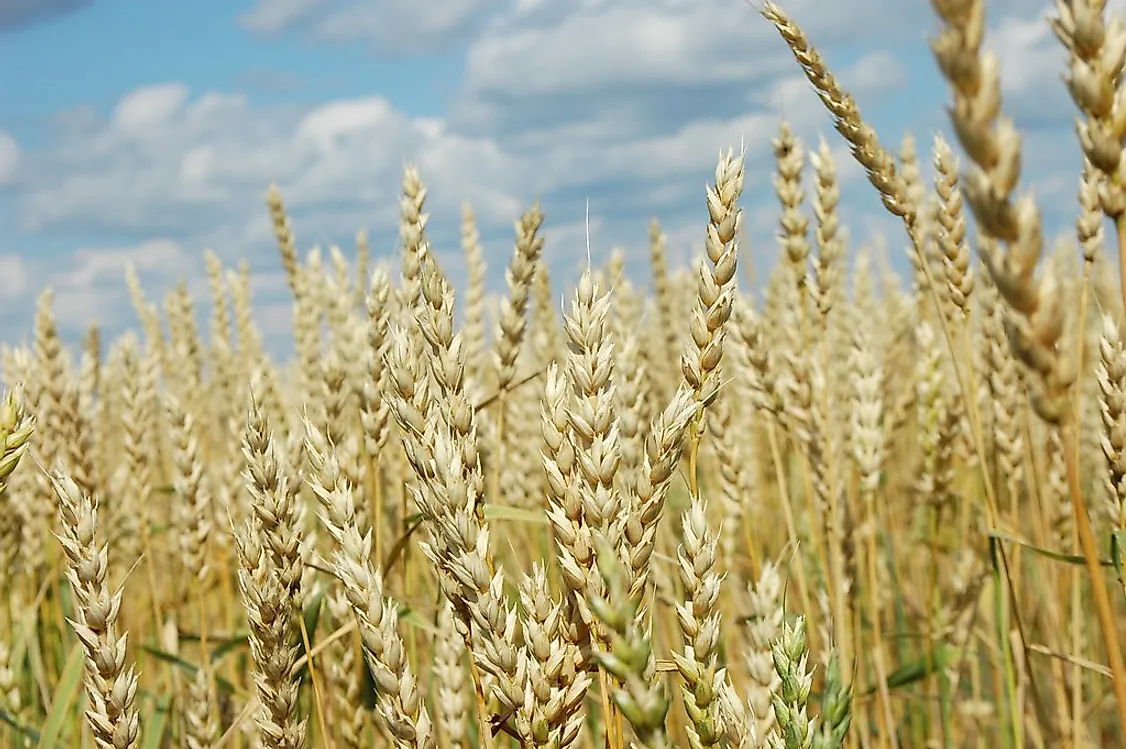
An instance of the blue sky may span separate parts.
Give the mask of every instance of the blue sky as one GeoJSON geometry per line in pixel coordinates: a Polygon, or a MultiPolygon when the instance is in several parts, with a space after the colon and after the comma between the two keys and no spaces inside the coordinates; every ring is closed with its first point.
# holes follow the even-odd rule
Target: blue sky
{"type": "MultiPolygon", "coordinates": [[[[514,220],[533,199],[544,203],[548,261],[559,284],[571,283],[586,252],[586,204],[596,262],[622,246],[637,282],[646,284],[645,229],[651,215],[663,220],[675,262],[684,262],[703,237],[704,190],[720,150],[746,143],[747,251],[760,271],[776,262],[770,141],[784,113],[809,148],[825,136],[837,155],[852,249],[883,234],[895,267],[906,268],[901,229],[885,215],[775,31],[743,0],[430,0],[421,16],[411,0],[201,0],[186,4],[130,0],[0,0],[0,338],[13,342],[27,337],[36,294],[50,284],[63,333],[73,337],[95,319],[112,334],[135,324],[124,284],[124,264],[136,264],[150,298],[158,299],[182,277],[204,297],[202,252],[211,248],[230,265],[245,257],[255,271],[258,319],[281,352],[289,309],[262,197],[271,181],[277,181],[291,210],[301,250],[336,244],[351,253],[354,232],[367,228],[376,254],[394,251],[398,190],[405,161],[417,163],[430,190],[431,240],[456,279],[461,262],[457,238],[459,205],[467,199],[478,212],[493,289],[501,289],[514,220]]],[[[783,5],[804,27],[890,147],[912,131],[926,162],[935,132],[949,132],[942,107],[948,96],[925,42],[936,22],[924,0],[792,0],[783,5]]],[[[1035,0],[1001,0],[990,4],[990,44],[1002,58],[1007,108],[1025,133],[1026,184],[1035,188],[1050,232],[1069,232],[1079,168],[1070,104],[1061,80],[1063,53],[1042,19],[1050,4],[1035,0]]]]}

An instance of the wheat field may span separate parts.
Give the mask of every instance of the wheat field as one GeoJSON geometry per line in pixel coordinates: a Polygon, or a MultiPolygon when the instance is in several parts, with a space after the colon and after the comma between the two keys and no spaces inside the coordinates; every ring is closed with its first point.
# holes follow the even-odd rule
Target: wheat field
{"type": "Polygon", "coordinates": [[[467,280],[455,291],[428,239],[424,176],[408,166],[401,187],[398,258],[373,258],[363,232],[351,250],[302,251],[278,189],[265,198],[292,298],[293,362],[273,362],[252,316],[251,271],[206,255],[211,314],[204,333],[185,284],[155,303],[127,272],[139,329],[109,342],[94,327],[76,352],[59,339],[50,288],[41,292],[31,342],[0,349],[0,746],[120,749],[474,748],[1003,749],[1126,746],[1126,572],[1126,346],[1122,333],[1126,269],[1126,20],[1107,12],[1105,0],[1058,0],[1048,22],[1071,59],[1065,74],[1083,154],[1073,237],[1047,249],[1038,207],[1021,178],[1021,135],[1002,103],[997,60],[983,50],[985,0],[934,0],[933,56],[949,87],[950,141],[883,143],[786,10],[768,1],[752,21],[775,26],[888,212],[901,221],[913,273],[901,279],[867,249],[848,247],[832,149],[803,144],[784,121],[773,141],[774,173],[747,175],[743,152],[721,151],[699,215],[703,252],[689,268],[669,268],[665,235],[655,219],[649,234],[650,278],[630,279],[618,254],[584,267],[574,289],[553,288],[544,259],[544,215],[536,204],[515,220],[502,297],[487,296],[485,259],[469,197],[460,220],[467,280]],[[757,284],[741,265],[744,180],[773,180],[778,203],[777,265],[757,284]],[[933,184],[922,179],[921,158],[934,164],[933,184]]]}

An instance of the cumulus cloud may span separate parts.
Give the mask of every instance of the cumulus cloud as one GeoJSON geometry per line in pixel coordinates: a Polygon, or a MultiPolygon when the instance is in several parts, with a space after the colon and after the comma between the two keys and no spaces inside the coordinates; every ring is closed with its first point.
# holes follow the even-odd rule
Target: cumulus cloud
{"type": "MultiPolygon", "coordinates": [[[[467,89],[477,93],[507,93],[515,96],[595,90],[622,86],[669,85],[697,85],[767,78],[792,64],[764,41],[775,41],[777,34],[748,4],[726,0],[617,0],[579,0],[571,4],[529,3],[498,19],[473,43],[468,54],[467,89]]],[[[810,19],[809,32],[818,34],[820,43],[832,45],[844,39],[855,41],[875,39],[890,32],[907,13],[895,10],[899,5],[877,0],[860,0],[846,4],[798,0],[785,6],[797,19],[810,19]]]]}
{"type": "Polygon", "coordinates": [[[0,187],[8,183],[14,178],[20,155],[20,150],[17,142],[11,135],[3,131],[0,131],[0,187]]]}
{"type": "Polygon", "coordinates": [[[188,267],[188,255],[177,242],[163,238],[146,241],[133,246],[105,248],[85,248],[77,250],[72,255],[70,269],[56,276],[56,282],[60,288],[72,289],[96,286],[109,280],[115,281],[123,277],[127,266],[132,264],[139,274],[156,272],[169,277],[175,277],[177,271],[181,271],[188,267]]]}
{"type": "Polygon", "coordinates": [[[79,10],[91,4],[92,0],[0,0],[0,33],[7,31],[13,31],[52,20],[79,10]]]}
{"type": "MultiPolygon", "coordinates": [[[[505,227],[532,199],[545,198],[549,214],[561,208],[563,221],[572,220],[588,197],[596,211],[638,222],[655,211],[697,212],[703,185],[719,149],[745,142],[757,167],[767,168],[770,140],[778,124],[778,110],[748,103],[731,116],[705,116],[706,109],[681,124],[679,120],[629,128],[611,114],[594,112],[584,121],[520,133],[509,138],[461,132],[445,120],[407,116],[379,96],[337,101],[306,109],[256,109],[241,95],[193,94],[177,83],[141,88],[125,96],[106,116],[78,117],[59,128],[51,148],[31,150],[25,158],[28,183],[21,192],[19,214],[27,231],[96,230],[173,236],[183,241],[218,240],[211,232],[224,230],[224,244],[269,241],[261,194],[275,180],[297,215],[298,232],[316,242],[324,232],[349,232],[361,226],[393,232],[402,166],[408,160],[417,164],[431,188],[430,208],[449,228],[463,200],[471,199],[484,226],[505,227]],[[351,219],[350,226],[331,223],[351,219]]],[[[861,92],[873,62],[865,58],[840,73],[845,80],[856,79],[861,92]]],[[[824,118],[814,97],[806,91],[810,111],[824,118]]],[[[790,85],[791,77],[764,83],[766,87],[790,85]]]]}
{"type": "Polygon", "coordinates": [[[33,297],[49,286],[54,292],[54,310],[61,333],[69,337],[79,336],[92,324],[97,324],[112,336],[137,323],[125,281],[126,267],[132,264],[144,286],[151,291],[151,300],[159,302],[159,296],[182,280],[188,282],[190,290],[199,297],[206,298],[207,288],[202,251],[189,249],[169,238],[155,238],[131,244],[85,245],[75,250],[56,254],[0,253],[0,318],[7,320],[19,319],[29,326],[34,303],[33,297]]]}
{"type": "Polygon", "coordinates": [[[173,83],[142,88],[132,92],[122,98],[114,109],[111,120],[112,125],[125,134],[143,135],[145,131],[167,122],[181,114],[188,95],[188,89],[181,84],[173,83]]]}
{"type": "Polygon", "coordinates": [[[20,255],[12,253],[0,253],[0,305],[5,300],[13,299],[21,297],[27,288],[28,282],[27,273],[23,259],[20,255]]]}
{"type": "Polygon", "coordinates": [[[378,53],[386,55],[415,54],[438,50],[449,44],[460,42],[501,4],[500,0],[430,0],[423,11],[415,0],[257,0],[256,5],[241,16],[242,26],[256,33],[274,35],[286,32],[297,32],[313,40],[324,43],[357,42],[372,46],[378,53]]]}
{"type": "MultiPolygon", "coordinates": [[[[151,271],[200,263],[197,250],[209,245],[228,258],[250,254],[258,271],[277,263],[262,197],[270,181],[281,186],[302,247],[347,242],[356,228],[369,228],[377,255],[394,250],[401,170],[406,161],[417,163],[430,190],[428,205],[435,248],[458,268],[457,220],[461,201],[469,199],[477,210],[497,286],[511,247],[511,221],[534,199],[542,200],[547,218],[548,253],[564,285],[585,255],[587,204],[595,261],[616,244],[643,258],[646,222],[657,214],[668,228],[673,256],[683,261],[702,236],[705,190],[719,149],[747,146],[747,232],[760,272],[775,258],[776,202],[770,178],[773,167],[770,142],[784,113],[811,150],[823,134],[837,157],[845,219],[857,244],[882,231],[893,249],[903,245],[902,228],[889,218],[774,29],[741,0],[515,0],[501,5],[485,0],[444,0],[401,27],[389,20],[408,13],[406,0],[385,0],[363,5],[335,0],[261,0],[241,21],[259,34],[303,29],[320,39],[385,44],[378,36],[390,28],[420,50],[485,18],[468,44],[465,70],[452,106],[441,118],[409,115],[378,95],[306,105],[254,106],[245,95],[194,91],[176,82],[137,88],[105,113],[78,107],[51,119],[44,147],[16,147],[9,172],[25,232],[105,232],[111,250],[92,249],[54,279],[69,290],[75,309],[88,313],[96,295],[81,290],[121,283],[122,256],[162,258],[151,271]]],[[[928,164],[932,134],[949,128],[941,107],[949,95],[924,44],[936,23],[919,23],[918,6],[891,0],[793,0],[787,4],[890,148],[897,151],[904,130],[916,132],[921,162],[928,164]]],[[[1043,5],[1029,0],[1002,0],[991,7],[989,43],[1002,57],[1007,108],[1033,127],[1026,135],[1026,184],[1035,184],[1048,214],[1070,215],[1078,166],[1058,44],[1042,21],[1043,5]]],[[[0,139],[0,184],[5,163],[0,139]]]]}
{"type": "Polygon", "coordinates": [[[448,132],[439,121],[407,117],[378,96],[335,102],[303,110],[282,108],[254,109],[243,96],[208,93],[192,96],[179,84],[143,88],[126,95],[107,117],[84,118],[80,126],[57,127],[52,147],[30,151],[25,158],[29,183],[20,198],[20,215],[26,230],[81,228],[190,236],[204,223],[232,224],[262,212],[262,197],[269,182],[277,181],[294,206],[372,210],[380,204],[393,207],[380,221],[393,221],[396,190],[404,161],[413,160],[458,188],[460,195],[445,204],[453,209],[474,183],[492,184],[491,192],[483,194],[481,210],[487,217],[510,213],[517,201],[511,192],[516,164],[492,142],[448,132]]]}
{"type": "Polygon", "coordinates": [[[75,332],[83,331],[92,322],[113,330],[135,323],[134,314],[124,280],[127,266],[134,267],[143,285],[158,290],[167,290],[182,279],[194,279],[196,288],[201,290],[203,271],[202,253],[188,250],[176,241],[165,238],[157,238],[130,245],[84,247],[70,253],[63,272],[49,272],[47,281],[55,292],[54,309],[60,328],[75,332]]]}

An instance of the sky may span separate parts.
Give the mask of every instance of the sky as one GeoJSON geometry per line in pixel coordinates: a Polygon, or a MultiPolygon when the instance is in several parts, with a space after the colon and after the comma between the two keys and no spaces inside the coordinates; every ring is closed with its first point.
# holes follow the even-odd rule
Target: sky
{"type": "MultiPolygon", "coordinates": [[[[492,291],[502,290],[516,218],[537,199],[545,212],[545,253],[558,293],[573,283],[589,249],[596,265],[621,247],[635,282],[647,285],[647,224],[655,216],[668,232],[671,263],[686,264],[702,244],[706,219],[705,192],[721,150],[746,147],[744,260],[763,273],[778,260],[770,141],[784,117],[809,149],[825,138],[837,158],[850,250],[882,240],[895,267],[907,270],[903,228],[887,217],[782,40],[748,0],[337,0],[197,0],[181,3],[128,0],[0,0],[0,341],[15,343],[29,338],[36,297],[50,285],[62,334],[73,341],[94,321],[111,337],[137,324],[124,281],[126,263],[135,265],[149,298],[156,301],[183,278],[206,310],[203,253],[210,248],[230,266],[245,258],[253,270],[257,318],[274,352],[286,356],[290,305],[263,198],[273,182],[285,197],[301,252],[338,245],[351,257],[356,230],[368,230],[374,256],[395,259],[399,194],[404,164],[416,164],[429,191],[430,239],[456,287],[464,274],[458,235],[461,204],[468,200],[478,215],[492,291]]],[[[938,31],[935,15],[926,0],[783,0],[780,5],[802,25],[887,146],[895,149],[912,132],[930,179],[930,148],[938,132],[953,141],[944,108],[949,96],[926,42],[938,31]]],[[[1037,195],[1049,234],[1072,232],[1081,163],[1074,130],[1074,109],[1062,81],[1065,54],[1044,20],[1052,5],[1042,0],[994,0],[989,6],[987,45],[1001,57],[1005,107],[1024,135],[1025,187],[1037,195]]]]}

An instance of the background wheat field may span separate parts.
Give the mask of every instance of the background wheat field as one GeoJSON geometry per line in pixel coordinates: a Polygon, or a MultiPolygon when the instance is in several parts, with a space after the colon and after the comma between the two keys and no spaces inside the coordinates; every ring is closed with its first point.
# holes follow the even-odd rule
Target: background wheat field
{"type": "Polygon", "coordinates": [[[702,250],[689,267],[670,267],[667,237],[655,219],[649,233],[650,278],[630,278],[622,257],[588,245],[568,249],[582,273],[571,288],[554,287],[542,254],[547,236],[539,203],[516,216],[503,296],[491,299],[471,195],[461,215],[465,278],[447,276],[429,239],[426,176],[412,165],[402,173],[398,255],[380,257],[360,232],[353,249],[303,250],[278,188],[265,196],[292,302],[293,361],[271,358],[252,312],[252,271],[206,255],[211,313],[203,332],[186,284],[152,301],[133,270],[126,275],[139,327],[110,342],[94,327],[76,352],[59,337],[52,289],[41,291],[31,342],[5,345],[0,356],[0,743],[10,747],[140,749],[451,747],[876,749],[1126,746],[1126,572],[1126,347],[1122,336],[1126,240],[1126,20],[1097,0],[1058,0],[1047,22],[1070,57],[1065,74],[1084,160],[1072,238],[1047,248],[1039,206],[1022,181],[1022,137],[1002,102],[997,60],[983,47],[985,0],[933,0],[933,56],[948,85],[952,139],[885,144],[785,9],[768,1],[751,20],[776,28],[884,207],[901,225],[913,272],[905,279],[845,241],[837,166],[829,143],[804,144],[783,120],[773,141],[773,174],[750,174],[745,150],[723,148],[698,208],[702,250]],[[777,264],[756,278],[744,262],[744,183],[770,180],[777,195],[777,264]]]}

